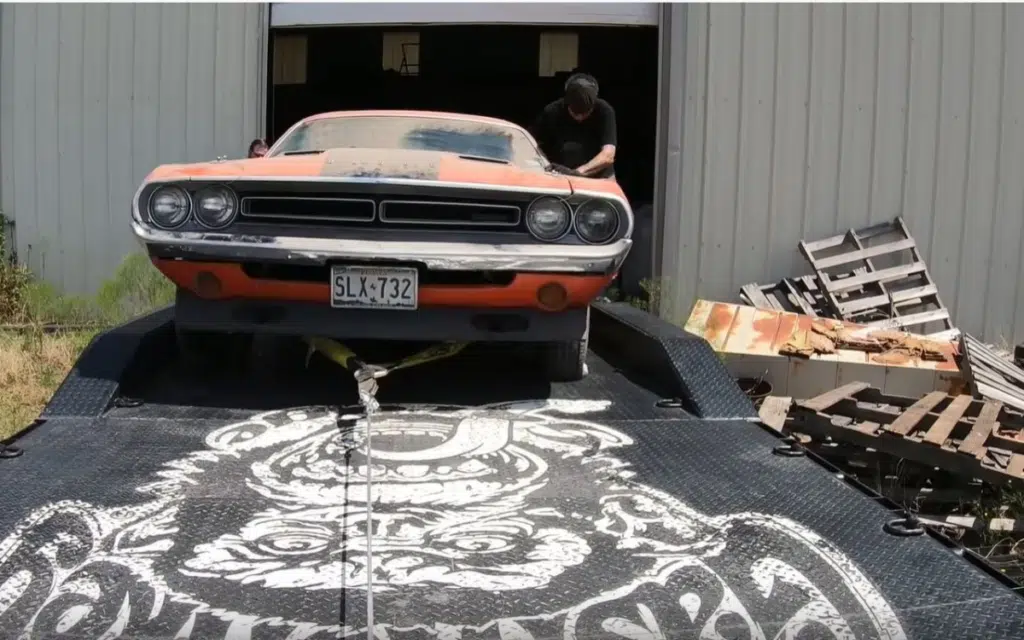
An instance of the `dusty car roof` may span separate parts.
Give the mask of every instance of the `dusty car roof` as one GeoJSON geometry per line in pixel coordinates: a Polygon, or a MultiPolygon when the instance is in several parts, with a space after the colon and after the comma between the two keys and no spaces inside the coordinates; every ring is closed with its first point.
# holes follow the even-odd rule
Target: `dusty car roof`
{"type": "Polygon", "coordinates": [[[500,119],[452,113],[406,110],[363,110],[317,114],[299,121],[286,132],[271,149],[267,156],[276,156],[289,144],[284,141],[291,139],[297,131],[303,131],[301,145],[305,148],[329,149],[340,146],[339,135],[344,139],[344,146],[366,149],[378,149],[377,153],[385,153],[390,149],[410,148],[409,136],[423,133],[422,128],[438,130],[424,132],[428,135],[444,132],[505,138],[510,156],[506,159],[516,166],[533,171],[540,171],[544,164],[541,153],[527,131],[517,125],[500,119]],[[362,126],[365,119],[367,126],[362,126]]]}

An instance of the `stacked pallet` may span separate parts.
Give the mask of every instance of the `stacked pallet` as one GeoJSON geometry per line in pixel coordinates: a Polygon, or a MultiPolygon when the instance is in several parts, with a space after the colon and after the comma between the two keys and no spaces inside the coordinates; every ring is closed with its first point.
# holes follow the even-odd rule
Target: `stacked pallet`
{"type": "Polygon", "coordinates": [[[918,399],[886,394],[864,382],[857,381],[811,398],[798,401],[787,410],[767,401],[761,420],[776,431],[801,434],[815,440],[847,443],[970,478],[978,478],[993,484],[1020,486],[1024,483],[1024,417],[1006,409],[1002,403],[994,400],[977,400],[969,395],[949,395],[941,391],[934,391],[918,399]]]}
{"type": "Polygon", "coordinates": [[[814,276],[805,276],[798,278],[783,278],[779,283],[772,285],[749,284],[741,288],[740,297],[746,304],[760,308],[797,313],[814,317],[828,317],[825,300],[814,276]]]}
{"type": "Polygon", "coordinates": [[[964,333],[960,340],[959,353],[959,366],[964,379],[975,396],[994,400],[1024,412],[1024,371],[1013,362],[997,354],[990,348],[971,336],[964,333]]]}
{"type": "Polygon", "coordinates": [[[936,340],[953,340],[959,335],[909,231],[900,217],[895,220],[812,242],[801,241],[798,248],[815,273],[798,278],[786,278],[775,285],[750,284],[742,287],[740,296],[745,303],[755,307],[788,311],[810,316],[837,319],[860,324],[873,328],[919,333],[936,340]]]}

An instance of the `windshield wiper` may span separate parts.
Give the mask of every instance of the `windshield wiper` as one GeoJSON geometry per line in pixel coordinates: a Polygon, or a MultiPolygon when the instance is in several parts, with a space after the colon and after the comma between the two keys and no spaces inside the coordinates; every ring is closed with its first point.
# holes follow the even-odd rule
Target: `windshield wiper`
{"type": "Polygon", "coordinates": [[[313,150],[300,150],[283,152],[281,155],[285,156],[300,155],[313,155],[323,153],[325,152],[322,150],[317,149],[313,150]]]}

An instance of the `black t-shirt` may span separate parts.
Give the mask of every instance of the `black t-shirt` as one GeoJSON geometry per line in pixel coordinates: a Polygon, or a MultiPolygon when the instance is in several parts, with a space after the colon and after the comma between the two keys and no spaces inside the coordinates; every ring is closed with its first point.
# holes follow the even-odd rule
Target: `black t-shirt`
{"type": "MultiPolygon", "coordinates": [[[[531,134],[536,138],[544,153],[551,161],[574,169],[586,163],[596,156],[604,145],[617,145],[615,112],[611,105],[602,99],[598,99],[592,112],[584,121],[578,122],[570,115],[563,98],[547,104],[531,128],[531,134]]],[[[614,166],[609,166],[592,177],[609,178],[614,176],[614,166]]]]}

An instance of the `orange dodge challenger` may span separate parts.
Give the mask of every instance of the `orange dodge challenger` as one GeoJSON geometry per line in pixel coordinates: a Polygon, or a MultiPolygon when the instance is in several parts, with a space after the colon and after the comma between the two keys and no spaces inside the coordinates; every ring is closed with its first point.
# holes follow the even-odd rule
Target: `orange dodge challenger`
{"type": "Polygon", "coordinates": [[[178,288],[175,312],[179,348],[194,355],[216,357],[231,335],[243,341],[256,333],[425,341],[510,341],[540,343],[551,380],[572,380],[583,376],[589,330],[589,305],[616,275],[630,249],[634,214],[615,181],[578,177],[548,162],[527,130],[504,120],[458,114],[408,111],[355,111],[312,115],[290,128],[262,158],[160,166],[147,176],[133,200],[132,228],[155,264],[178,288]]]}

